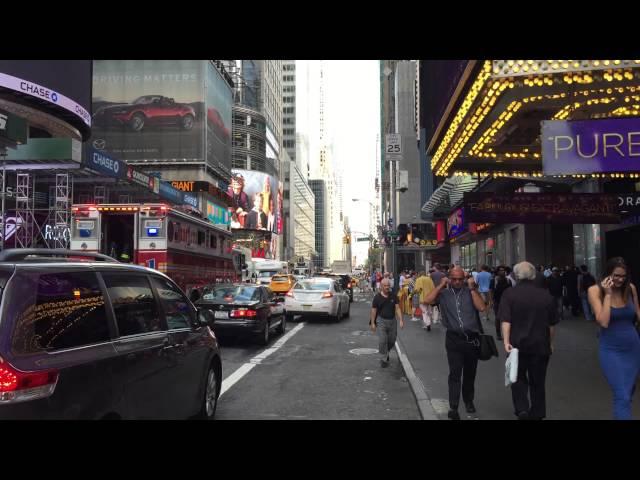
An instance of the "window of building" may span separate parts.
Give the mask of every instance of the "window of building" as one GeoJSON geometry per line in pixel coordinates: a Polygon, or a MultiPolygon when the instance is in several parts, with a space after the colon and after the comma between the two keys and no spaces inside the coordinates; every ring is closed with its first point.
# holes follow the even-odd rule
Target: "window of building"
{"type": "Polygon", "coordinates": [[[112,303],[120,336],[127,336],[162,330],[158,309],[147,277],[142,275],[134,275],[127,273],[102,273],[103,278],[107,287],[108,294],[112,303]]]}
{"type": "Polygon", "coordinates": [[[18,278],[14,279],[14,285],[19,285],[22,296],[12,301],[12,307],[19,307],[12,346],[15,353],[24,354],[57,350],[104,342],[110,339],[107,321],[104,296],[100,288],[96,274],[92,272],[65,272],[43,274],[27,272],[18,274],[18,278]]]}
{"type": "Polygon", "coordinates": [[[217,235],[212,235],[214,234],[210,235],[210,239],[209,244],[210,248],[215,249],[217,248],[217,235]]]}

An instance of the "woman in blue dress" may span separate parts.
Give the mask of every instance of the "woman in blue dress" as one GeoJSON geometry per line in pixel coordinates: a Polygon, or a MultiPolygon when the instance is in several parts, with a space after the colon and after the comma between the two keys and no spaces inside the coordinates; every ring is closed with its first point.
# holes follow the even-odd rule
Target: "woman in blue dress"
{"type": "Polygon", "coordinates": [[[636,287],[630,283],[629,270],[623,258],[617,257],[608,261],[605,275],[600,283],[588,288],[588,298],[596,319],[601,328],[599,350],[601,368],[613,392],[613,415],[616,420],[631,420],[631,398],[635,383],[640,371],[640,337],[634,325],[640,316],[640,310],[636,287]]]}

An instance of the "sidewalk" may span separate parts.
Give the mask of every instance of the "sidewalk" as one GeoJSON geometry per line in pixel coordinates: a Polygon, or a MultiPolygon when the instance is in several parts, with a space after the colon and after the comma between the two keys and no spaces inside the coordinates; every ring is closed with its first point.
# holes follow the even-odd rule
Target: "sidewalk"
{"type": "MultiPolygon", "coordinates": [[[[608,420],[612,418],[612,403],[611,392],[599,366],[597,329],[595,322],[587,322],[581,317],[568,317],[557,326],[554,353],[551,358],[547,373],[547,420],[608,420]]],[[[447,420],[448,404],[448,365],[444,345],[445,331],[441,324],[433,325],[430,333],[422,328],[422,322],[413,322],[410,317],[405,316],[405,329],[398,329],[398,343],[402,352],[406,355],[419,382],[410,382],[417,400],[426,397],[431,406],[431,417],[447,420]],[[424,394],[418,390],[424,385],[424,394]]],[[[506,358],[501,342],[496,342],[501,357],[479,362],[475,386],[475,404],[478,414],[467,415],[461,399],[459,412],[462,419],[515,420],[510,389],[504,386],[504,365],[506,358]]],[[[485,333],[495,335],[492,312],[490,322],[483,321],[485,333]]],[[[640,420],[640,403],[636,398],[633,407],[633,417],[640,420]]],[[[429,409],[420,408],[425,412],[429,413],[429,409]]]]}

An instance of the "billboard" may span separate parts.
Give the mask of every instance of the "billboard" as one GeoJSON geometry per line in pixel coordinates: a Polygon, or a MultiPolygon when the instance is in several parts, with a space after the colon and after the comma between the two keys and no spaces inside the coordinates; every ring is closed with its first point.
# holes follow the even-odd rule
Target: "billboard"
{"type": "Polygon", "coordinates": [[[200,60],[100,60],[93,63],[93,113],[92,144],[94,148],[107,152],[127,161],[153,160],[168,161],[204,161],[205,125],[204,78],[203,73],[205,62],[200,60]]]}
{"type": "Polygon", "coordinates": [[[233,94],[230,85],[224,80],[219,72],[211,63],[207,62],[207,76],[205,101],[206,105],[206,162],[215,172],[227,180],[231,174],[231,160],[232,156],[231,145],[231,133],[233,94]]]}
{"type": "Polygon", "coordinates": [[[454,238],[460,235],[465,231],[464,222],[464,208],[459,208],[454,211],[449,217],[447,221],[447,232],[449,238],[454,238]]]}
{"type": "Polygon", "coordinates": [[[640,172],[640,117],[590,120],[580,121],[542,121],[542,150],[543,170],[545,175],[584,174],[601,173],[640,172]]]}
{"type": "Polygon", "coordinates": [[[230,207],[231,219],[231,228],[238,229],[267,230],[281,235],[283,227],[283,183],[279,182],[272,176],[262,172],[236,169],[232,169],[232,178],[228,193],[232,200],[232,207],[230,207]]]}
{"type": "Polygon", "coordinates": [[[478,192],[464,193],[464,207],[467,221],[481,223],[513,223],[536,224],[552,223],[563,224],[615,224],[620,223],[620,210],[618,204],[619,200],[616,194],[572,193],[523,193],[501,194],[478,192]]]}
{"type": "MultiPolygon", "coordinates": [[[[92,60],[0,60],[0,93],[5,89],[20,93],[25,103],[39,110],[43,110],[66,121],[78,129],[82,134],[84,139],[89,138],[91,123],[91,82],[92,60]]],[[[16,102],[15,97],[11,99],[16,102]]]]}
{"type": "Polygon", "coordinates": [[[224,207],[218,205],[206,199],[206,216],[213,224],[229,225],[230,215],[228,209],[224,207]]]}

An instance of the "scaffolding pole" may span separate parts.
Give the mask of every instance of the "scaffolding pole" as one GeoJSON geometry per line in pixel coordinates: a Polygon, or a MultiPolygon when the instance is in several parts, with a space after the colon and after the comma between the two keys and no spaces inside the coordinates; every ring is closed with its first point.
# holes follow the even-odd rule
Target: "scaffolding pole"
{"type": "Polygon", "coordinates": [[[54,248],[68,248],[70,239],[67,234],[70,230],[69,189],[70,185],[68,173],[60,173],[56,175],[55,201],[54,232],[54,248]]]}

